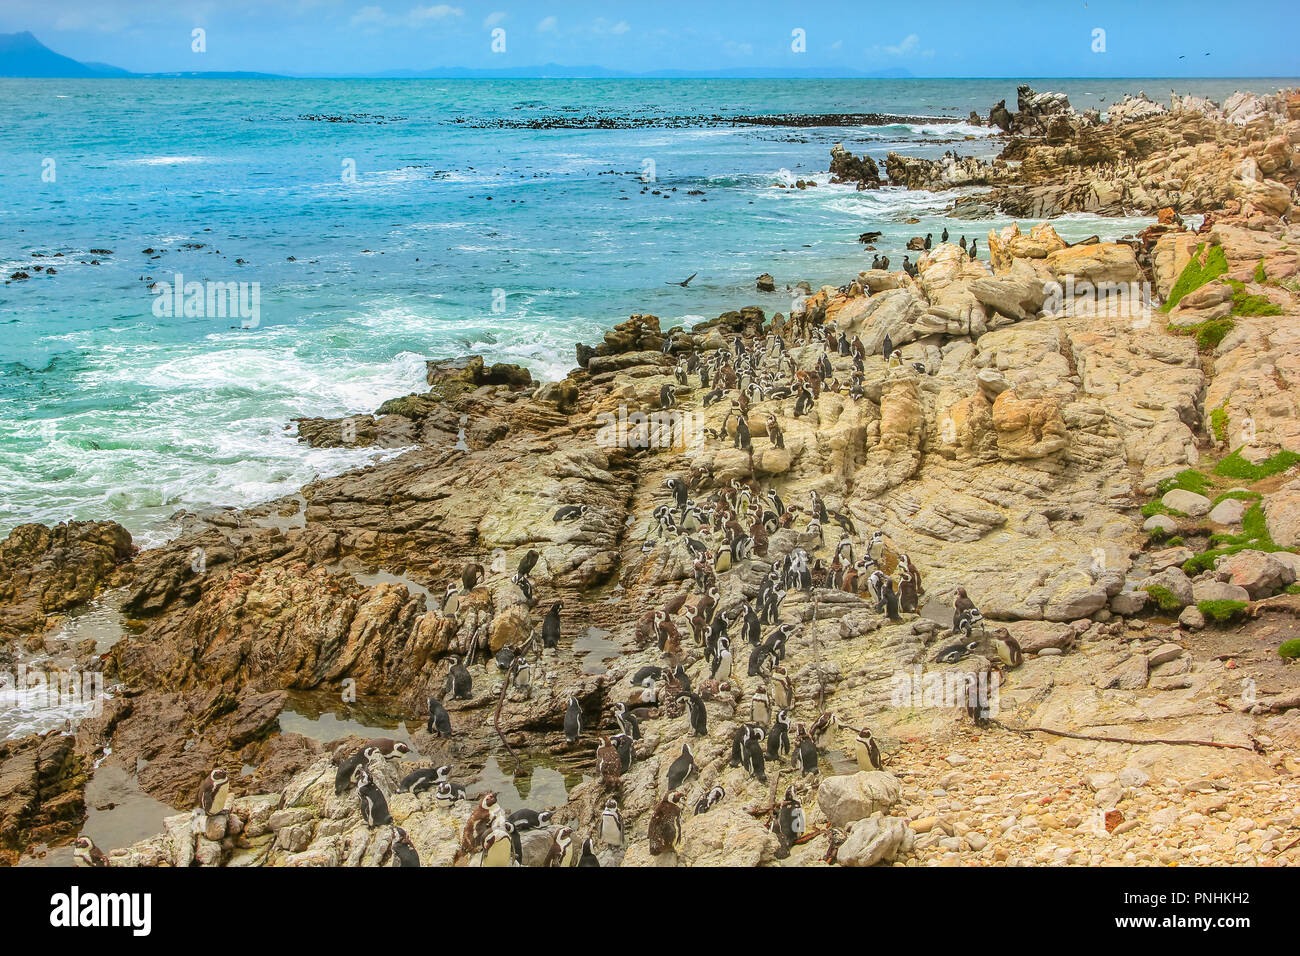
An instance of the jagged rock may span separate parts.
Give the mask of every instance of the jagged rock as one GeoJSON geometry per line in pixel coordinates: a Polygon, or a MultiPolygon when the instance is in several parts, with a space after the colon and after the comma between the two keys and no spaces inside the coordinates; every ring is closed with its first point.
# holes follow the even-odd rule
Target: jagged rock
{"type": "Polygon", "coordinates": [[[1216,570],[1222,574],[1227,573],[1231,584],[1246,590],[1252,600],[1265,597],[1295,582],[1296,576],[1292,568],[1268,553],[1252,550],[1245,550],[1216,560],[1216,570]]]}
{"type": "Polygon", "coordinates": [[[872,866],[880,862],[891,862],[901,855],[911,852],[915,842],[914,834],[905,821],[896,817],[885,817],[859,820],[852,825],[845,841],[838,849],[836,859],[842,865],[855,867],[872,866]]]}

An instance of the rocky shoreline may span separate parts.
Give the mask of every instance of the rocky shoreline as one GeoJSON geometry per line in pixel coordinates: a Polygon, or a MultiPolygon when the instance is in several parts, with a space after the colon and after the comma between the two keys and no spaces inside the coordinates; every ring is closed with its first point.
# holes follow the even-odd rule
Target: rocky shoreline
{"type": "Polygon", "coordinates": [[[636,314],[578,352],[576,369],[562,382],[536,384],[524,369],[472,360],[429,363],[427,392],[390,400],[372,415],[298,421],[301,441],[417,449],[254,508],[187,515],[179,538],[140,553],[114,522],[20,527],[0,545],[0,659],[8,667],[26,652],[65,656],[115,686],[101,714],[75,727],[0,745],[0,860],[77,835],[88,777],[105,761],[136,772],[143,791],[179,809],[158,836],[108,854],[111,865],[392,865],[407,838],[424,865],[479,865],[494,813],[469,846],[485,764],[557,767],[572,784],[549,824],[520,834],[524,863],[573,862],[589,837],[600,865],[1287,864],[1300,823],[1300,671],[1278,653],[1296,633],[1300,532],[1300,259],[1294,190],[1300,170],[1300,97],[1293,93],[1226,103],[1117,103],[1106,122],[1023,87],[1016,114],[995,106],[989,120],[1010,134],[996,160],[888,158],[885,178],[871,160],[835,151],[831,174],[864,187],[988,188],[957,200],[953,216],[996,208],[1032,220],[1071,211],[1157,213],[1157,224],[1123,241],[1066,245],[1048,223],[989,232],[983,260],[942,241],[920,254],[914,273],[872,269],[794,300],[756,291],[758,302],[685,330],[636,314]],[[430,695],[446,706],[454,736],[411,732],[412,757],[367,761],[395,825],[366,826],[352,781],[335,790],[337,763],[366,743],[360,736],[323,742],[280,730],[288,695],[312,692],[377,705],[424,728],[430,695]],[[758,706],[784,680],[742,635],[744,606],[756,609],[774,561],[792,560],[797,571],[762,639],[780,625],[793,754],[777,751],[761,775],[731,756],[758,706]],[[121,596],[122,637],[109,648],[51,645],[67,613],[110,591],[121,596]],[[667,666],[627,763],[614,770],[596,748],[620,731],[614,704],[636,704],[638,670],[667,666]],[[987,619],[972,651],[944,663],[958,587],[987,619]],[[399,792],[405,773],[445,765],[469,799],[399,792]],[[981,675],[997,684],[995,712],[973,715],[941,690],[981,675]],[[189,812],[213,767],[229,770],[233,797],[224,813],[189,812]],[[723,681],[700,637],[726,613],[734,663],[723,681]],[[652,853],[673,789],[686,796],[676,848],[652,853]],[[867,585],[873,570],[920,592],[897,613],[867,585]],[[505,650],[541,642],[555,607],[559,646],[529,654],[526,684],[505,650]],[[468,658],[472,689],[458,700],[442,695],[452,657],[468,658]],[[627,835],[619,848],[602,843],[602,809],[616,798],[627,835]],[[585,668],[579,647],[592,633],[611,643],[606,668],[585,668]],[[856,757],[859,730],[870,728],[883,756],[878,769],[856,757]],[[1100,299],[1082,288],[1138,289],[1151,295],[1100,299]],[[688,743],[696,769],[679,785],[674,767],[688,743]],[[725,793],[706,813],[691,812],[715,786],[725,793]],[[680,663],[697,699],[677,695],[680,663]],[[521,586],[514,572],[532,551],[534,566],[521,586]],[[793,764],[810,742],[817,766],[793,764]]]}

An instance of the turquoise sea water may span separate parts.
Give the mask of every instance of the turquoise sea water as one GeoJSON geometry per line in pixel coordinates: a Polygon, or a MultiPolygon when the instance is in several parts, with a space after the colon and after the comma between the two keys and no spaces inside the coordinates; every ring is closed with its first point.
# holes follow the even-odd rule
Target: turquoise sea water
{"type": "MultiPolygon", "coordinates": [[[[654,312],[667,324],[690,323],[748,303],[788,311],[789,295],[755,293],[754,277],[770,271],[781,289],[798,281],[841,284],[871,262],[856,237],[869,229],[886,233],[878,248],[899,265],[907,237],[931,232],[982,236],[1005,221],[947,222],[940,213],[952,196],[827,185],[828,149],[837,141],[883,160],[885,152],[991,154],[999,148],[983,129],[926,122],[849,128],[733,125],[729,117],[760,114],[866,112],[962,118],[1005,97],[1014,108],[1016,80],[332,81],[0,80],[0,269],[33,277],[0,285],[0,536],[21,522],[114,517],[147,545],[165,539],[177,509],[250,504],[371,459],[372,451],[307,449],[286,426],[291,417],[369,412],[387,398],[423,388],[424,360],[473,352],[525,364],[541,377],[560,378],[574,365],[574,346],[634,312],[654,312]],[[250,329],[237,319],[154,315],[152,284],[188,281],[258,283],[261,321],[250,329]],[[817,180],[816,189],[779,189],[800,178],[817,180]],[[665,283],[699,273],[687,290],[665,283]]],[[[1269,92],[1294,80],[1035,81],[1036,89],[1064,89],[1077,107],[1101,107],[1138,88],[1163,101],[1171,88],[1221,99],[1237,88],[1269,92]]],[[[1057,223],[1062,235],[1116,237],[1146,223],[1072,216],[1057,223]]]]}

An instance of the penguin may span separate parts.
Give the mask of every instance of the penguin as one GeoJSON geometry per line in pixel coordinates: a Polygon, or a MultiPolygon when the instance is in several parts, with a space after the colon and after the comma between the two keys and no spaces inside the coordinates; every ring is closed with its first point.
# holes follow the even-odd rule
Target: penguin
{"type": "Polygon", "coordinates": [[[965,612],[975,609],[975,604],[967,595],[965,587],[958,587],[954,601],[954,609],[953,616],[952,633],[955,634],[959,631],[960,622],[965,612]]]}
{"type": "Polygon", "coordinates": [[[74,866],[79,867],[110,867],[110,862],[106,854],[96,846],[91,838],[83,834],[74,841],[74,866]]]}
{"type": "Polygon", "coordinates": [[[649,844],[649,852],[653,857],[669,852],[674,852],[681,839],[681,808],[685,798],[679,790],[673,790],[657,805],[652,813],[648,828],[649,844]]]}
{"type": "Polygon", "coordinates": [[[428,719],[426,725],[426,732],[434,734],[440,738],[453,736],[449,714],[440,702],[435,697],[428,697],[428,719]]]}
{"type": "Polygon", "coordinates": [[[617,700],[614,705],[614,713],[615,719],[622,733],[634,740],[640,739],[641,734],[639,721],[630,714],[625,703],[617,700]]]}
{"type": "Polygon", "coordinates": [[[520,833],[549,826],[551,822],[552,812],[548,810],[542,811],[536,811],[529,808],[521,808],[508,816],[506,821],[514,827],[516,832],[520,833]]]}
{"type": "Polygon", "coordinates": [[[750,716],[751,722],[764,726],[768,725],[771,715],[770,702],[765,684],[760,684],[750,700],[751,712],[750,716]]]}
{"type": "Polygon", "coordinates": [[[689,744],[683,744],[681,755],[671,763],[668,770],[667,779],[668,789],[677,790],[693,772],[698,772],[689,744]]]}
{"type": "Polygon", "coordinates": [[[553,834],[551,847],[541,866],[549,868],[567,866],[571,857],[573,829],[563,825],[553,834]]]}
{"type": "Polygon", "coordinates": [[[552,649],[557,647],[560,637],[560,611],[563,606],[562,601],[555,601],[545,616],[542,627],[542,643],[544,648],[552,649]]]}
{"type": "Polygon", "coordinates": [[[992,639],[995,650],[1000,661],[1009,668],[1019,667],[1023,662],[1023,653],[1018,641],[1003,629],[999,629],[992,639]]]}
{"type": "Polygon", "coordinates": [[[725,795],[725,789],[721,786],[715,786],[700,797],[694,808],[694,815],[699,815],[705,813],[723,799],[725,795]]]}
{"type": "Polygon", "coordinates": [[[778,712],[767,737],[767,756],[774,760],[789,754],[791,750],[791,746],[789,733],[790,719],[788,711],[782,710],[778,712]]]}
{"type": "Polygon", "coordinates": [[[667,410],[673,408],[677,403],[677,399],[674,387],[671,383],[666,383],[660,388],[659,403],[660,410],[667,410]]]}
{"type": "Polygon", "coordinates": [[[529,549],[520,560],[517,570],[517,574],[519,578],[526,578],[535,566],[541,554],[536,549],[529,549]]]}
{"type": "Polygon", "coordinates": [[[785,448],[784,434],[774,414],[769,414],[766,419],[766,424],[767,436],[773,447],[781,449],[785,448]]]}
{"type": "Polygon", "coordinates": [[[553,522],[556,523],[573,520],[585,516],[589,509],[587,505],[565,505],[560,508],[554,513],[553,522]]]}
{"type": "Polygon", "coordinates": [[[225,812],[230,793],[230,784],[227,772],[220,768],[215,768],[210,773],[201,786],[199,796],[199,805],[207,816],[214,816],[225,812]]]}
{"type": "Polygon", "coordinates": [[[601,813],[599,829],[599,835],[601,842],[609,846],[617,847],[622,845],[624,834],[624,825],[617,799],[612,797],[607,800],[604,808],[601,813]]]}
{"type": "Polygon", "coordinates": [[[472,691],[472,677],[465,666],[455,654],[449,657],[449,669],[445,684],[443,697],[453,699],[469,699],[472,691]]]}
{"type": "Polygon", "coordinates": [[[438,801],[448,803],[453,803],[459,800],[466,799],[467,795],[464,786],[456,783],[444,780],[437,784],[436,797],[438,801]]]}
{"type": "Polygon", "coordinates": [[[612,737],[611,741],[618,753],[622,762],[623,774],[629,772],[633,764],[635,756],[634,744],[632,738],[626,734],[620,733],[612,737]]]}
{"type": "Polygon", "coordinates": [[[885,333],[882,344],[882,357],[888,360],[894,349],[892,338],[888,333],[885,333]]]}
{"type": "Polygon", "coordinates": [[[516,573],[512,576],[511,580],[519,589],[524,599],[525,604],[531,608],[535,603],[531,582],[529,578],[516,573]]]}
{"type": "Polygon", "coordinates": [[[372,780],[367,770],[360,769],[357,780],[357,792],[359,798],[362,818],[368,827],[372,827],[391,825],[393,821],[383,792],[372,780]]]}
{"type": "Polygon", "coordinates": [[[586,838],[582,845],[581,852],[575,865],[578,867],[599,867],[600,863],[593,849],[593,842],[591,838],[586,838]]]}
{"type": "Polygon", "coordinates": [[[394,857],[394,867],[420,867],[420,861],[418,853],[406,830],[400,827],[394,827],[392,848],[394,857]]]}
{"type": "Polygon", "coordinates": [[[976,650],[979,645],[979,641],[971,641],[967,642],[957,641],[942,648],[936,655],[934,659],[936,663],[954,663],[964,659],[976,650]]]}
{"type": "Polygon", "coordinates": [[[804,774],[814,773],[818,772],[818,761],[819,757],[817,747],[811,736],[805,733],[801,737],[793,755],[793,762],[794,768],[804,774]]]}
{"type": "Polygon", "coordinates": [[[975,607],[964,612],[958,624],[958,629],[968,643],[974,631],[977,627],[983,636],[986,632],[985,622],[982,613],[975,607]]]}
{"type": "Polygon", "coordinates": [[[751,733],[745,745],[746,765],[757,781],[762,784],[766,784],[765,764],[762,733],[751,733]]]}
{"type": "Polygon", "coordinates": [[[790,786],[786,791],[778,813],[777,822],[779,835],[786,847],[794,846],[807,830],[806,817],[801,802],[795,794],[794,787],[790,786]]]}
{"type": "Polygon", "coordinates": [[[494,821],[500,813],[495,793],[490,792],[483,795],[466,821],[463,829],[460,850],[463,857],[482,850],[485,840],[492,831],[494,821]]]}
{"type": "Polygon", "coordinates": [[[760,677],[771,673],[772,668],[776,666],[778,662],[776,655],[764,646],[759,646],[752,649],[750,656],[747,671],[747,676],[760,677]]]}
{"type": "Polygon", "coordinates": [[[931,250],[932,246],[932,233],[927,233],[925,237],[923,246],[925,251],[931,250]]]}
{"type": "Polygon", "coordinates": [[[692,693],[678,695],[677,701],[685,700],[688,708],[690,725],[695,736],[706,736],[708,732],[707,727],[707,712],[702,700],[696,695],[692,693]]]}
{"type": "Polygon", "coordinates": [[[374,738],[364,742],[362,748],[373,748],[379,755],[392,759],[399,759],[407,757],[412,753],[410,745],[403,741],[399,741],[392,738],[374,738]]]}
{"type": "Polygon", "coordinates": [[[941,234],[941,243],[945,243],[948,242],[949,236],[949,232],[945,226],[941,234]]]}
{"type": "Polygon", "coordinates": [[[719,682],[729,680],[732,668],[732,657],[730,649],[730,641],[725,635],[719,638],[710,678],[719,682]]]}
{"type": "Polygon", "coordinates": [[[441,784],[445,782],[450,771],[450,766],[445,765],[435,768],[424,768],[418,769],[406,775],[400,782],[398,792],[408,792],[417,795],[424,790],[435,789],[441,784]]]}
{"type": "Polygon", "coordinates": [[[460,597],[455,583],[449,583],[446,588],[442,610],[442,616],[451,618],[458,616],[460,601],[460,597]]]}
{"type": "Polygon", "coordinates": [[[784,666],[779,666],[774,669],[770,680],[771,686],[772,703],[779,709],[789,709],[792,705],[794,697],[794,690],[792,680],[787,674],[784,666]]]}
{"type": "Polygon", "coordinates": [[[604,785],[611,788],[616,786],[623,771],[622,758],[608,736],[602,736],[601,741],[596,750],[596,767],[598,775],[604,785]]]}
{"type": "Polygon", "coordinates": [[[747,745],[750,737],[753,732],[753,727],[748,724],[741,724],[732,735],[732,751],[729,765],[734,768],[745,764],[748,770],[748,756],[747,745]]]}
{"type": "Polygon", "coordinates": [[[571,747],[576,743],[583,727],[583,721],[580,703],[576,697],[570,696],[564,719],[564,731],[567,742],[571,747]]]}
{"type": "Polygon", "coordinates": [[[510,823],[506,821],[491,830],[483,839],[479,863],[480,867],[508,867],[518,865],[522,860],[522,849],[518,834],[510,823]]]}
{"type": "Polygon", "coordinates": [[[869,728],[864,728],[858,732],[855,742],[855,753],[858,766],[860,771],[882,770],[883,766],[879,749],[876,741],[869,728]]]}

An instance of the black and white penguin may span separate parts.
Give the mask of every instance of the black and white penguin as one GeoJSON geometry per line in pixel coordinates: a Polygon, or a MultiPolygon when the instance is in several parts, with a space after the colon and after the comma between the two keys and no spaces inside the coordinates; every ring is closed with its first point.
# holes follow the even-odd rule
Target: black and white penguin
{"type": "Polygon", "coordinates": [[[705,793],[701,795],[694,808],[694,815],[699,815],[705,813],[723,799],[725,795],[725,789],[721,786],[716,786],[705,793]]]}
{"type": "Polygon", "coordinates": [[[891,336],[887,333],[885,333],[882,344],[882,356],[887,360],[888,360],[893,351],[893,342],[891,336]]]}
{"type": "Polygon", "coordinates": [[[747,676],[756,677],[766,677],[779,662],[775,654],[764,646],[759,646],[752,649],[749,659],[747,671],[747,676]]]}
{"type": "Polygon", "coordinates": [[[408,833],[402,827],[394,827],[392,847],[394,858],[394,867],[417,867],[421,865],[418,853],[408,833]]]}
{"type": "Polygon", "coordinates": [[[629,712],[625,703],[617,700],[614,705],[614,717],[622,733],[634,740],[639,739],[641,735],[640,722],[629,712]]]}
{"type": "Polygon", "coordinates": [[[792,758],[794,768],[804,774],[814,773],[818,772],[818,761],[819,757],[817,747],[811,736],[803,733],[794,751],[792,758]]]}
{"type": "Polygon", "coordinates": [[[681,754],[669,766],[667,777],[668,789],[677,790],[691,774],[699,771],[688,743],[683,745],[681,754]]]}
{"type": "Polygon", "coordinates": [[[938,663],[954,663],[962,660],[975,651],[979,645],[979,641],[958,641],[940,649],[933,660],[938,663]]]}
{"type": "Polygon", "coordinates": [[[793,846],[803,836],[807,829],[806,816],[800,801],[795,793],[793,786],[787,788],[778,813],[777,821],[779,834],[784,844],[788,847],[793,846]]]}
{"type": "Polygon", "coordinates": [[[719,682],[725,681],[730,679],[732,668],[732,658],[729,638],[721,635],[715,652],[711,674],[712,679],[719,682]]]}
{"type": "Polygon", "coordinates": [[[352,786],[354,775],[358,769],[368,764],[371,757],[377,751],[369,747],[363,747],[354,754],[345,759],[340,763],[336,772],[335,787],[335,795],[341,795],[352,786]]]}
{"type": "Polygon", "coordinates": [[[230,793],[230,784],[227,772],[220,768],[212,770],[201,786],[199,796],[199,805],[207,816],[218,815],[225,812],[230,793]]]}
{"type": "Polygon", "coordinates": [[[447,678],[445,682],[443,699],[469,699],[472,691],[472,677],[468,670],[457,655],[450,655],[449,660],[449,668],[447,678]]]}
{"type": "Polygon", "coordinates": [[[774,760],[789,754],[791,750],[789,730],[791,721],[788,711],[783,709],[777,713],[767,736],[767,756],[774,760]]]}
{"type": "Polygon", "coordinates": [[[706,736],[708,732],[707,727],[707,713],[703,701],[696,695],[692,693],[678,695],[677,701],[686,701],[690,724],[694,735],[699,736],[706,736]]]}
{"type": "Polygon", "coordinates": [[[553,522],[558,523],[564,521],[570,521],[585,516],[588,510],[588,505],[565,505],[560,508],[554,513],[553,522]]]}
{"type": "Polygon", "coordinates": [[[457,587],[455,583],[449,583],[446,588],[442,610],[443,617],[456,617],[459,611],[460,597],[457,587]]]}
{"type": "Polygon", "coordinates": [[[752,696],[750,702],[751,712],[750,716],[751,722],[764,726],[770,722],[771,712],[770,702],[765,684],[760,684],[752,696]]]}
{"type": "Polygon", "coordinates": [[[530,578],[520,575],[516,573],[512,576],[511,580],[519,589],[524,599],[525,604],[531,608],[535,603],[535,599],[530,578]]]}
{"type": "Polygon", "coordinates": [[[860,771],[882,770],[883,766],[878,745],[869,728],[864,728],[858,732],[855,742],[855,753],[858,766],[860,771]]]}
{"type": "Polygon", "coordinates": [[[772,703],[779,709],[787,709],[792,706],[794,695],[793,683],[784,666],[777,666],[773,671],[770,680],[772,703]]]}
{"type": "Polygon", "coordinates": [[[452,734],[450,718],[448,713],[439,700],[433,697],[428,697],[428,719],[426,725],[426,732],[436,734],[436,736],[450,738],[452,734]]]}
{"type": "Polygon", "coordinates": [[[624,825],[617,799],[611,797],[607,800],[601,815],[599,830],[600,841],[608,846],[622,846],[624,835],[624,825]]]}
{"type": "Polygon", "coordinates": [[[760,731],[756,732],[751,731],[745,746],[745,764],[747,768],[759,783],[766,784],[764,748],[763,741],[765,734],[760,731]]]}
{"type": "Polygon", "coordinates": [[[443,780],[438,783],[435,795],[438,801],[446,803],[453,803],[460,800],[467,799],[467,794],[464,786],[450,781],[443,780]]]}
{"type": "Polygon", "coordinates": [[[581,852],[575,865],[578,867],[599,867],[600,863],[594,851],[593,842],[591,838],[586,838],[582,845],[581,852]]]}
{"type": "Polygon", "coordinates": [[[357,779],[357,788],[362,818],[368,827],[386,826],[392,824],[392,818],[383,792],[372,780],[367,770],[360,769],[357,779]]]}
{"type": "Polygon", "coordinates": [[[553,814],[550,810],[538,811],[527,808],[522,808],[513,812],[507,817],[507,821],[520,833],[549,826],[553,814]]]}
{"type": "Polygon", "coordinates": [[[522,861],[521,843],[518,834],[507,820],[492,828],[483,840],[479,863],[480,867],[491,868],[509,867],[519,865],[522,861]]]}
{"type": "Polygon", "coordinates": [[[560,612],[563,606],[562,601],[555,601],[547,612],[542,625],[542,643],[545,648],[552,649],[557,647],[560,639],[560,612]]]}
{"type": "Polygon", "coordinates": [[[567,741],[570,746],[576,743],[582,731],[583,723],[583,717],[580,703],[576,697],[570,696],[564,719],[564,731],[567,741]]]}
{"type": "Polygon", "coordinates": [[[1000,661],[1009,668],[1019,667],[1023,662],[1023,653],[1020,645],[1017,640],[1004,630],[1000,630],[992,639],[994,648],[1000,661]]]}
{"type": "Polygon", "coordinates": [[[420,768],[406,775],[400,782],[398,792],[408,792],[416,795],[425,790],[435,790],[439,784],[446,782],[450,769],[449,764],[434,768],[420,768]]]}
{"type": "Polygon", "coordinates": [[[958,624],[958,629],[967,642],[971,639],[973,631],[978,629],[983,636],[986,629],[985,620],[978,608],[971,608],[964,612],[958,624]]]}
{"type": "Polygon", "coordinates": [[[663,679],[664,675],[664,668],[659,666],[651,665],[646,665],[634,672],[629,679],[629,683],[639,686],[643,686],[646,679],[649,678],[655,681],[659,681],[663,679]]]}

